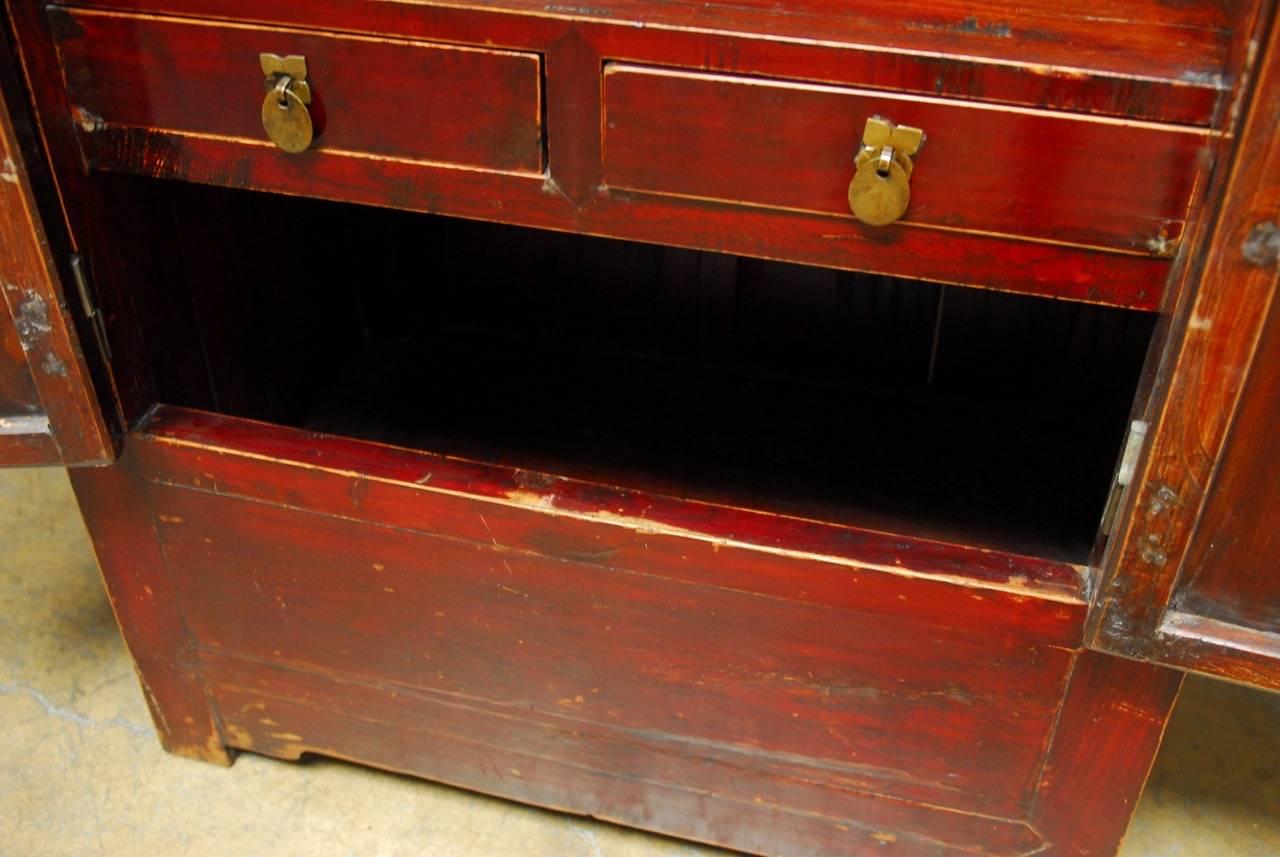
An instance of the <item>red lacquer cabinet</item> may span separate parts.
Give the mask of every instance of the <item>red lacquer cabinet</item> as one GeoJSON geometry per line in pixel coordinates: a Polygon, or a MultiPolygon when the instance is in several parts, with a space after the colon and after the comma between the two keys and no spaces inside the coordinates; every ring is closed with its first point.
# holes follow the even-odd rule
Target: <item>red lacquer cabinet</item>
{"type": "Polygon", "coordinates": [[[1184,668],[1280,688],[1280,542],[1276,539],[1280,328],[1273,305],[1280,251],[1280,60],[1269,2],[1114,3],[1105,28],[1085,2],[607,4],[185,0],[7,2],[0,230],[0,464],[66,464],[161,740],[171,752],[227,765],[237,752],[333,755],[539,805],[765,855],[1114,853],[1159,743],[1184,668]]]}

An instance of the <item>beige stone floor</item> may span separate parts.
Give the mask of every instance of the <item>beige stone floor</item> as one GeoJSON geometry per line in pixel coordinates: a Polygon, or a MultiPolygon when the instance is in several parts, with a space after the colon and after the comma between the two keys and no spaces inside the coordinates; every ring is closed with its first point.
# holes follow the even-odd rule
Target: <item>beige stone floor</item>
{"type": "MultiPolygon", "coordinates": [[[[168,756],[161,752],[109,611],[65,475],[47,471],[0,471],[0,855],[7,857],[241,855],[480,857],[499,855],[582,857],[666,857],[723,853],[497,801],[418,781],[326,760],[298,766],[245,755],[229,771],[168,756]]],[[[1147,792],[1141,801],[1122,852],[1123,857],[1277,857],[1280,853],[1280,697],[1202,679],[1191,679],[1183,693],[1147,792]]]]}

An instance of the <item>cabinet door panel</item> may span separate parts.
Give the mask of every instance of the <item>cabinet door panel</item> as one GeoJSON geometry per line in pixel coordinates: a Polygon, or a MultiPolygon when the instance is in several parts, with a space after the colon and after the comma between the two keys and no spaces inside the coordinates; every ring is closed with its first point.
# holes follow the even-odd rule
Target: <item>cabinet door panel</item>
{"type": "Polygon", "coordinates": [[[18,127],[10,110],[23,108],[14,61],[6,45],[0,40],[0,296],[0,466],[104,463],[114,458],[114,445],[93,388],[41,222],[27,168],[27,153],[22,150],[18,127]]]}
{"type": "Polygon", "coordinates": [[[1106,650],[1280,690],[1280,303],[1275,302],[1280,262],[1280,40],[1274,30],[1256,76],[1257,82],[1225,181],[1225,195],[1212,232],[1196,262],[1202,264],[1195,293],[1177,313],[1147,416],[1151,424],[1147,450],[1126,504],[1127,514],[1109,547],[1090,622],[1092,645],[1106,650]]]}

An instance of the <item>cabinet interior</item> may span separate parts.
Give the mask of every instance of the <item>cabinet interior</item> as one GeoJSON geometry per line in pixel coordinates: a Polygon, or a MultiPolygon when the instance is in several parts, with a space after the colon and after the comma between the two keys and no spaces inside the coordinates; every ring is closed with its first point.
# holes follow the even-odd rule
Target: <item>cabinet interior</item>
{"type": "Polygon", "coordinates": [[[120,245],[161,402],[737,505],[1084,562],[1095,537],[1155,318],[1140,312],[666,247],[139,178],[95,175],[130,214],[120,245]]]}

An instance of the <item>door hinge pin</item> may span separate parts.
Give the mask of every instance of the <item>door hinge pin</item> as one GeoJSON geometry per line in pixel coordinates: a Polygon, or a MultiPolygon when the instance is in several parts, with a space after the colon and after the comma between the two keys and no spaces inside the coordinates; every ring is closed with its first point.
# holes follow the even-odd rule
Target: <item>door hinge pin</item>
{"type": "Polygon", "coordinates": [[[1101,528],[1104,535],[1111,534],[1124,492],[1133,480],[1149,427],[1145,420],[1132,420],[1126,438],[1120,464],[1115,477],[1104,514],[1101,528]]]}
{"type": "Polygon", "coordinates": [[[84,314],[91,324],[96,338],[105,358],[109,361],[113,359],[103,318],[97,307],[90,288],[84,262],[80,254],[72,254],[70,258],[70,268],[81,303],[84,314]]]}

